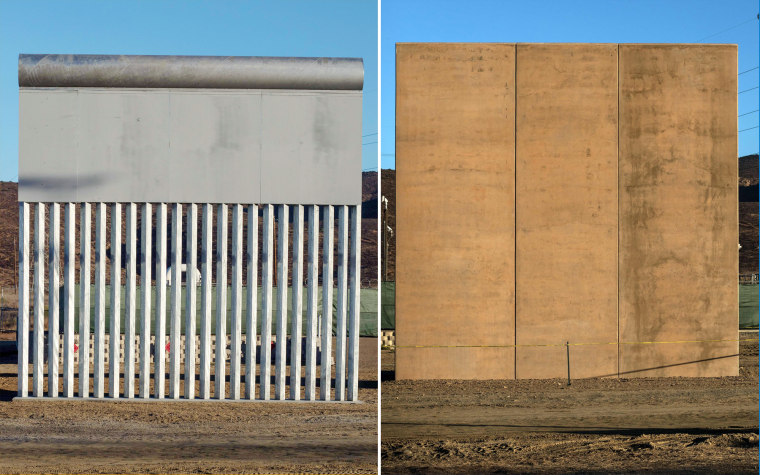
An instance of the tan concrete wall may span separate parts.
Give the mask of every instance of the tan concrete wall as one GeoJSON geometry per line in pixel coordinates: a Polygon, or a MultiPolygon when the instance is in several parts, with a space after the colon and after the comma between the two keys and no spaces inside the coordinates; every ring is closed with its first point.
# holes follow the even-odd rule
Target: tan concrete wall
{"type": "Polygon", "coordinates": [[[444,378],[461,379],[562,377],[567,372],[564,346],[513,346],[593,343],[570,347],[571,376],[729,375],[738,373],[738,342],[638,344],[649,342],[738,338],[738,233],[736,149],[736,50],[735,46],[667,45],[402,44],[397,46],[397,201],[396,376],[400,379],[444,378]]]}
{"type": "MultiPolygon", "coordinates": [[[[519,346],[573,343],[604,343],[617,341],[617,220],[618,208],[617,181],[617,130],[618,124],[617,45],[549,44],[518,44],[516,56],[517,98],[516,143],[516,316],[516,377],[521,378],[558,378],[567,375],[566,348],[559,346],[519,346]]],[[[617,374],[617,349],[615,344],[596,346],[571,346],[572,377],[584,377],[617,374]]]]}
{"type": "MultiPolygon", "coordinates": [[[[732,45],[620,45],[620,342],[736,339],[738,332],[738,309],[737,90],[737,48],[732,45]]],[[[721,376],[738,374],[738,342],[703,343],[653,344],[620,345],[620,376],[721,376]]]]}
{"type": "Polygon", "coordinates": [[[397,48],[396,164],[397,168],[397,249],[396,326],[397,332],[396,375],[397,379],[460,378],[514,378],[514,349],[503,347],[514,343],[514,44],[399,44],[397,48]],[[497,345],[501,348],[406,348],[413,346],[497,345]]]}

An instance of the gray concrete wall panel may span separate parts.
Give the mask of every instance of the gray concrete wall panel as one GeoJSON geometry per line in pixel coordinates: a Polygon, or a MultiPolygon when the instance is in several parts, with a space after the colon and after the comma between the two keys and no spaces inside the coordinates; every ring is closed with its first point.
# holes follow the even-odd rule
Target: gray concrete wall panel
{"type": "Polygon", "coordinates": [[[285,94],[262,94],[262,129],[261,194],[269,198],[263,202],[280,203],[312,203],[311,197],[318,196],[325,202],[338,204],[350,196],[353,204],[359,204],[361,199],[361,160],[361,96],[357,94],[334,94],[326,93],[319,95],[294,92],[285,94]]]}
{"type": "Polygon", "coordinates": [[[357,204],[361,202],[361,91],[337,91],[140,89],[31,89],[20,90],[19,201],[77,201],[332,204],[357,204]]]}
{"type": "MultiPolygon", "coordinates": [[[[170,136],[169,157],[173,169],[190,169],[194,176],[205,177],[205,186],[208,193],[216,197],[212,202],[237,203],[243,193],[260,194],[261,172],[261,148],[264,135],[260,133],[263,114],[261,106],[263,98],[258,94],[234,93],[215,94],[173,93],[170,95],[169,112],[170,136]]],[[[180,202],[191,202],[200,190],[196,187],[188,187],[174,179],[171,186],[181,197],[180,202]]]]}

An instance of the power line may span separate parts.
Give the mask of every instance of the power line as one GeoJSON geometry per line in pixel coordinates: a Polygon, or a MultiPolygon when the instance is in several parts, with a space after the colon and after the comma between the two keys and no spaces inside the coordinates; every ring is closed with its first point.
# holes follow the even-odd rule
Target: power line
{"type": "Polygon", "coordinates": [[[744,73],[750,72],[754,70],[757,70],[760,66],[759,67],[755,67],[739,73],[737,74],[739,75],[746,74],[744,73]]]}
{"type": "Polygon", "coordinates": [[[696,42],[700,42],[704,40],[724,33],[728,31],[732,30],[750,22],[758,20],[756,19],[758,18],[754,19],[747,20],[743,22],[730,27],[726,29],[710,35],[696,41],[696,42]]]}
{"type": "Polygon", "coordinates": [[[758,110],[753,110],[755,111],[751,111],[743,114],[738,115],[738,117],[740,117],[754,113],[760,111],[758,110]]]}
{"type": "Polygon", "coordinates": [[[758,128],[759,127],[760,127],[760,126],[755,126],[753,127],[748,128],[741,130],[737,131],[739,132],[742,132],[758,128]]]}
{"type": "Polygon", "coordinates": [[[377,144],[378,142],[379,141],[374,141],[372,142],[362,143],[362,145],[364,145],[377,144]]]}
{"type": "Polygon", "coordinates": [[[378,133],[376,132],[374,133],[367,134],[362,136],[363,138],[365,137],[374,136],[372,135],[377,135],[378,133]]]}
{"type": "Polygon", "coordinates": [[[757,86],[755,87],[738,92],[738,94],[745,93],[743,92],[748,92],[759,88],[760,86],[757,86]]]}

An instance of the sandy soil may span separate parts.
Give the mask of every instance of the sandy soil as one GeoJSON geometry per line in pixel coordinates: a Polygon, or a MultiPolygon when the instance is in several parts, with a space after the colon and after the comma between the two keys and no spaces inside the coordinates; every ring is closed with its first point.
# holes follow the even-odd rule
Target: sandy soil
{"type": "Polygon", "coordinates": [[[376,339],[366,338],[361,341],[359,404],[327,403],[257,402],[232,403],[216,402],[156,402],[10,401],[17,394],[16,354],[0,356],[0,473],[293,473],[377,473],[377,359],[370,354],[376,349],[376,339]]]}
{"type": "MultiPolygon", "coordinates": [[[[393,355],[391,351],[382,351],[382,437],[381,460],[384,473],[699,473],[758,473],[758,342],[741,342],[740,376],[723,378],[652,378],[575,380],[570,386],[560,380],[488,381],[475,383],[463,381],[392,381],[393,355]]],[[[757,338],[757,333],[742,332],[742,338],[757,338]]]]}

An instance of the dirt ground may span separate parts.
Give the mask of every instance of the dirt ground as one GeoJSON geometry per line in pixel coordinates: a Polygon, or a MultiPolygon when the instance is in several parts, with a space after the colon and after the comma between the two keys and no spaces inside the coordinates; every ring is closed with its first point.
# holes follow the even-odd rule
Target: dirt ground
{"type": "MultiPolygon", "coordinates": [[[[758,473],[758,342],[740,342],[740,376],[720,378],[647,378],[574,380],[569,387],[564,380],[474,381],[393,381],[393,352],[386,349],[382,353],[382,403],[381,462],[384,473],[758,473]]],[[[756,332],[741,332],[742,339],[757,339],[756,332]]]]}
{"type": "Polygon", "coordinates": [[[272,402],[188,402],[12,401],[17,389],[16,353],[0,355],[0,473],[369,473],[377,473],[377,339],[363,337],[360,346],[360,404],[272,402]]]}

